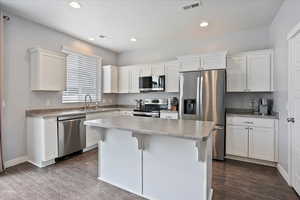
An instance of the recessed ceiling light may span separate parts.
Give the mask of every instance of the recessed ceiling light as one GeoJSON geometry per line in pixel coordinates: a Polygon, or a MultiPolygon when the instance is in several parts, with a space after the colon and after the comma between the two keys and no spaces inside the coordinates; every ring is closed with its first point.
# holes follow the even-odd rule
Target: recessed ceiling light
{"type": "Polygon", "coordinates": [[[135,38],[131,38],[130,41],[132,42],[136,42],[138,40],[135,38]]]}
{"type": "Polygon", "coordinates": [[[96,39],[92,37],[87,38],[91,41],[94,41],[96,39]]]}
{"type": "Polygon", "coordinates": [[[99,35],[99,38],[104,39],[108,37],[104,35],[99,35]]]}
{"type": "Polygon", "coordinates": [[[79,8],[82,6],[77,2],[73,1],[68,4],[73,8],[79,8]]]}
{"type": "Polygon", "coordinates": [[[200,27],[207,27],[208,26],[208,22],[204,21],[200,23],[200,27]]]}

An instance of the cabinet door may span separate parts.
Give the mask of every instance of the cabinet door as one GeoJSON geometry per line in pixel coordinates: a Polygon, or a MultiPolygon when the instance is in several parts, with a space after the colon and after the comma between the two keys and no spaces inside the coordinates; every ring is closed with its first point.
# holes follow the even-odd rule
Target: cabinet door
{"type": "Polygon", "coordinates": [[[166,92],[179,92],[179,66],[180,68],[179,62],[175,61],[166,63],[165,62],[166,79],[166,92]]]}
{"type": "Polygon", "coordinates": [[[196,71],[200,70],[201,66],[201,60],[200,56],[194,55],[196,56],[187,56],[179,57],[178,59],[180,63],[180,71],[196,71]]]}
{"type": "Polygon", "coordinates": [[[151,76],[152,74],[151,70],[151,66],[149,65],[142,65],[138,66],[140,70],[140,76],[143,76],[141,77],[146,76],[151,76]]]}
{"type": "Polygon", "coordinates": [[[118,93],[129,93],[129,86],[130,82],[129,77],[129,68],[127,67],[120,67],[119,70],[119,80],[118,89],[118,93]]]}
{"type": "Polygon", "coordinates": [[[130,74],[130,86],[129,93],[139,93],[139,82],[140,68],[137,66],[132,66],[129,68],[130,74]]]}
{"type": "Polygon", "coordinates": [[[248,157],[248,127],[242,126],[236,126],[228,125],[226,131],[226,154],[244,157],[248,157]]]}
{"type": "Polygon", "coordinates": [[[227,92],[242,92],[246,91],[247,87],[246,84],[247,80],[246,69],[246,56],[238,56],[236,57],[228,57],[227,62],[227,92]]]}
{"type": "Polygon", "coordinates": [[[224,52],[220,53],[207,54],[201,55],[201,67],[203,70],[216,69],[225,69],[226,67],[226,53],[224,52]]]}
{"type": "Polygon", "coordinates": [[[42,161],[48,161],[52,159],[54,159],[58,157],[58,148],[57,127],[57,118],[47,118],[43,120],[44,122],[44,132],[38,134],[42,134],[42,139],[41,144],[42,142],[42,147],[41,152],[43,152],[42,157],[42,161]]]}
{"type": "Polygon", "coordinates": [[[151,64],[151,67],[152,75],[156,76],[165,75],[165,67],[164,63],[158,63],[154,64],[151,64]]]}
{"type": "Polygon", "coordinates": [[[247,89],[252,92],[269,91],[271,91],[271,54],[267,53],[258,54],[248,55],[247,58],[247,89]]]}
{"type": "Polygon", "coordinates": [[[274,129],[269,128],[265,128],[251,127],[249,131],[249,157],[251,158],[269,161],[275,161],[275,144],[274,129]]]}
{"type": "Polygon", "coordinates": [[[103,93],[117,93],[118,91],[118,74],[117,67],[113,66],[104,66],[102,69],[102,74],[103,72],[102,78],[103,87],[102,85],[103,90],[103,93]]]}

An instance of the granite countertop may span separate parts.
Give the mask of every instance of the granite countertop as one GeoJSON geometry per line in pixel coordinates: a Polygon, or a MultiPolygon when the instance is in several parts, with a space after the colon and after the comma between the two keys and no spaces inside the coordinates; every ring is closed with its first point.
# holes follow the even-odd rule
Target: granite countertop
{"type": "Polygon", "coordinates": [[[274,111],[272,115],[262,115],[258,113],[254,112],[250,109],[235,109],[229,108],[231,109],[226,109],[226,115],[229,116],[246,117],[252,118],[256,118],[273,119],[279,119],[279,113],[274,111]]]}
{"type": "Polygon", "coordinates": [[[134,107],[133,106],[121,105],[111,105],[109,106],[104,106],[96,108],[97,107],[92,107],[86,111],[84,107],[63,108],[54,108],[36,109],[32,109],[26,110],[26,116],[29,117],[51,117],[64,116],[68,116],[80,114],[89,114],[102,112],[121,111],[132,111],[134,107]]]}
{"type": "Polygon", "coordinates": [[[92,120],[85,121],[85,125],[90,126],[105,128],[112,128],[124,130],[132,131],[138,134],[155,135],[160,135],[174,137],[189,139],[205,141],[210,135],[215,125],[214,122],[207,121],[185,120],[173,120],[154,118],[139,117],[125,116],[114,116],[114,117],[92,120]]]}

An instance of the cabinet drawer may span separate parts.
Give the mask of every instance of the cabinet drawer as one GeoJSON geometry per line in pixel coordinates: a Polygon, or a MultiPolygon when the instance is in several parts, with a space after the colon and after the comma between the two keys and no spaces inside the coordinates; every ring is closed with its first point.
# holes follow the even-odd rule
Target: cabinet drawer
{"type": "Polygon", "coordinates": [[[165,119],[178,119],[178,113],[176,112],[168,112],[170,113],[166,112],[161,112],[160,114],[160,118],[165,119]]]}
{"type": "Polygon", "coordinates": [[[227,124],[233,125],[250,126],[259,127],[270,128],[274,128],[274,120],[272,119],[261,119],[257,118],[239,117],[227,117],[227,124]]]}

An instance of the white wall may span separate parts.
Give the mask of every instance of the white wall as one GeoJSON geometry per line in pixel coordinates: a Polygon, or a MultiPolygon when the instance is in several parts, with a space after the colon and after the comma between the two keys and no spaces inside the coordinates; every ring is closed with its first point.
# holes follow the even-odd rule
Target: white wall
{"type": "Polygon", "coordinates": [[[184,55],[210,52],[226,50],[229,50],[229,53],[234,53],[242,51],[251,50],[270,48],[268,27],[264,27],[258,29],[241,31],[241,32],[230,33],[222,36],[210,38],[205,40],[193,41],[188,40],[180,43],[175,40],[173,45],[165,47],[161,47],[154,49],[150,49],[131,51],[121,53],[118,57],[118,65],[137,64],[144,63],[148,63],[174,59],[178,56],[184,55]]]}
{"type": "Polygon", "coordinates": [[[287,111],[288,95],[288,44],[286,39],[288,33],[296,24],[300,22],[300,14],[299,10],[300,6],[300,0],[285,0],[282,5],[275,18],[270,28],[270,32],[271,42],[274,47],[275,51],[275,87],[276,91],[274,95],[275,100],[275,108],[280,112],[279,133],[279,162],[282,167],[288,172],[288,126],[286,120],[288,113],[287,111]]]}
{"type": "MultiPolygon", "coordinates": [[[[75,50],[91,53],[101,56],[103,59],[104,64],[116,64],[116,60],[117,54],[108,50],[93,46],[84,42],[62,33],[53,30],[46,27],[9,14],[11,20],[5,23],[5,42],[4,46],[5,66],[5,101],[6,103],[4,113],[4,132],[3,136],[4,160],[7,161],[22,156],[26,155],[26,141],[25,111],[27,108],[42,107],[53,107],[62,106],[61,101],[61,92],[31,92],[29,86],[29,56],[27,50],[30,48],[38,46],[42,48],[59,51],[62,45],[65,45],[75,50]]],[[[105,98],[108,102],[115,103],[117,98],[113,95],[105,96],[105,98]]]]}
{"type": "MultiPolygon", "coordinates": [[[[228,50],[230,54],[244,51],[264,49],[270,47],[269,32],[269,27],[257,28],[259,29],[241,31],[220,36],[216,38],[208,38],[207,40],[191,41],[188,40],[184,42],[178,43],[174,42],[173,46],[162,47],[155,49],[149,49],[125,52],[120,54],[118,57],[118,65],[125,65],[156,62],[176,59],[176,56],[210,52],[228,50]]],[[[239,93],[237,94],[233,93],[226,96],[226,108],[250,108],[250,101],[263,97],[272,98],[272,95],[268,94],[258,94],[260,93],[248,94],[239,93]]],[[[134,99],[154,97],[157,98],[164,98],[170,96],[176,96],[179,94],[159,94],[154,93],[150,94],[141,94],[137,95],[131,94],[120,94],[118,97],[118,104],[134,104],[134,99]]]]}

